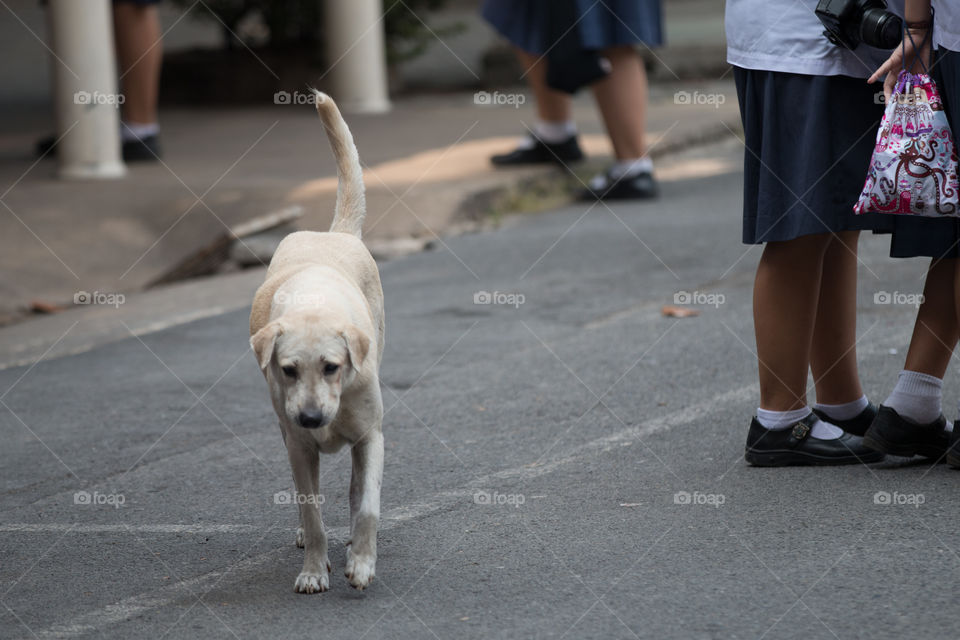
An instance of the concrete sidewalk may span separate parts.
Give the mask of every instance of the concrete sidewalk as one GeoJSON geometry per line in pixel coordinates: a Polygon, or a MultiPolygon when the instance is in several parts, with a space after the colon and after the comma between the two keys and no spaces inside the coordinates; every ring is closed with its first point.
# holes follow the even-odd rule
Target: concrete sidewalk
{"type": "MultiPolygon", "coordinates": [[[[325,229],[329,223],[336,186],[332,156],[314,111],[309,105],[273,105],[260,109],[168,111],[163,114],[164,162],[130,166],[129,177],[119,181],[76,183],[55,180],[53,159],[34,160],[30,155],[34,141],[48,130],[44,118],[23,116],[16,127],[8,121],[0,147],[0,188],[4,225],[0,240],[0,318],[16,319],[33,300],[69,306],[76,291],[134,293],[233,225],[292,203],[303,204],[307,213],[299,225],[306,229],[325,229]]],[[[371,242],[412,237],[435,239],[482,221],[495,198],[526,182],[563,175],[556,169],[493,170],[486,160],[491,153],[509,148],[534,118],[529,102],[518,107],[476,105],[473,93],[416,97],[400,100],[388,115],[348,117],[367,171],[370,209],[367,237],[371,242]]],[[[737,127],[736,103],[730,81],[657,85],[652,91],[649,124],[653,153],[690,144],[705,135],[715,137],[737,127]]],[[[598,157],[610,150],[591,98],[585,95],[577,101],[576,112],[588,151],[598,157]]],[[[510,94],[513,101],[525,100],[525,94],[510,94]]]]}
{"type": "MultiPolygon", "coordinates": [[[[152,327],[129,315],[161,294],[199,310],[205,295],[224,310],[259,273],[195,282],[133,298],[128,307],[79,308],[39,322],[67,322],[60,345],[84,328],[120,314],[113,339],[59,358],[56,345],[41,361],[0,371],[0,638],[250,638],[321,637],[336,639],[694,638],[881,639],[955,637],[953,582],[960,548],[958,472],[895,459],[871,467],[756,469],[742,463],[744,435],[758,395],[750,301],[757,249],[740,245],[741,145],[732,140],[677,156],[677,167],[700,167],[700,174],[667,181],[659,202],[579,205],[505,219],[500,230],[451,237],[433,250],[382,264],[388,330],[382,373],[387,448],[377,580],[363,594],[350,590],[342,576],[348,519],[349,455],[323,457],[321,487],[333,569],[330,593],[302,596],[291,590],[303,556],[294,545],[295,509],[272,498],[291,487],[289,468],[262,378],[248,347],[247,308],[194,318],[154,306],[152,327]],[[663,317],[661,307],[688,298],[696,302],[698,317],[663,317]],[[479,292],[498,292],[489,305],[476,303],[479,292]]],[[[896,381],[916,310],[881,292],[918,293],[926,261],[890,260],[887,238],[865,235],[861,242],[858,349],[864,388],[873,400],[882,399],[896,381]]],[[[24,327],[53,329],[38,322],[0,329],[0,345],[21,339],[24,327]]],[[[959,378],[949,371],[944,408],[955,407],[959,378]]]]}

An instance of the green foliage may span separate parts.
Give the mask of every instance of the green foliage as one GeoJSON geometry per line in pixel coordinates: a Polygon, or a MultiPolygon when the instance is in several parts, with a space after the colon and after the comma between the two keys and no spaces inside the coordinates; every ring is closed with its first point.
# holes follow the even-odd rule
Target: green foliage
{"type": "Polygon", "coordinates": [[[435,28],[427,25],[425,13],[439,9],[445,4],[446,0],[383,0],[385,33],[386,33],[388,63],[394,64],[412,59],[422,54],[433,39],[456,34],[463,30],[463,25],[458,24],[441,28],[435,28]]]}
{"type": "MultiPolygon", "coordinates": [[[[286,49],[298,46],[315,46],[323,35],[322,2],[348,0],[285,0],[281,2],[266,0],[206,0],[194,8],[195,12],[222,25],[225,47],[232,48],[239,44],[236,35],[242,20],[259,13],[269,32],[267,47],[273,49],[286,49]]],[[[462,30],[462,24],[437,29],[427,26],[425,13],[442,8],[447,0],[383,0],[383,19],[386,38],[388,62],[395,63],[415,58],[423,53],[432,39],[456,33],[462,30]]],[[[193,0],[173,0],[184,9],[194,5],[193,0]]]]}

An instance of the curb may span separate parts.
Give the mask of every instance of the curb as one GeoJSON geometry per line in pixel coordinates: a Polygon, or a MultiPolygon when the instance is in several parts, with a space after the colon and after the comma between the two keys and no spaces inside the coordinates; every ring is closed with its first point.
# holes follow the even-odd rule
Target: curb
{"type": "MultiPolygon", "coordinates": [[[[522,175],[505,178],[501,185],[476,190],[465,195],[452,217],[454,234],[480,230],[491,225],[496,226],[502,216],[562,206],[573,201],[572,194],[580,184],[578,176],[583,170],[600,169],[597,157],[583,163],[575,175],[556,166],[546,166],[528,170],[522,175]],[[516,206],[519,202],[536,197],[539,206],[532,207],[516,206]]],[[[695,148],[742,136],[742,126],[730,127],[722,123],[718,123],[653,148],[649,155],[655,161],[695,148]]]]}

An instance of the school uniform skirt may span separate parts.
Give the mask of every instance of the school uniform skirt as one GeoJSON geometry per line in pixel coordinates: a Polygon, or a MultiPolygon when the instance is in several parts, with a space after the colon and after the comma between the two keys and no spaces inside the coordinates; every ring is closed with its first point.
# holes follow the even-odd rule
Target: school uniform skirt
{"type": "MultiPolygon", "coordinates": [[[[891,257],[911,257],[956,258],[960,257],[960,219],[954,218],[935,219],[931,218],[900,216],[895,217],[890,253],[891,257]]],[[[954,136],[955,144],[960,138],[960,52],[939,49],[933,75],[944,103],[945,110],[954,136]]]]}
{"type": "Polygon", "coordinates": [[[891,231],[893,222],[888,215],[855,215],[852,211],[864,185],[883,109],[875,98],[879,85],[867,85],[864,79],[841,76],[819,76],[746,69],[733,67],[745,137],[743,226],[743,243],[750,244],[790,240],[804,235],[854,230],[891,231]]]}
{"type": "MultiPolygon", "coordinates": [[[[661,0],[606,0],[602,3],[591,0],[575,0],[580,21],[576,24],[584,50],[599,50],[622,45],[643,44],[653,48],[663,43],[661,0]]],[[[515,46],[531,54],[542,55],[552,46],[547,31],[547,14],[550,5],[558,0],[485,0],[482,9],[482,15],[495,29],[515,46]]]]}

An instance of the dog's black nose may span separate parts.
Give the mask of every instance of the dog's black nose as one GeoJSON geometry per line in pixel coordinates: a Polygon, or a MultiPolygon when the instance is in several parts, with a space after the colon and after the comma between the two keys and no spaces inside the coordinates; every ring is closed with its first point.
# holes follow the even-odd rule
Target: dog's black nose
{"type": "Polygon", "coordinates": [[[318,410],[307,410],[300,413],[298,417],[299,425],[305,428],[316,428],[322,426],[324,423],[324,417],[322,411],[318,410]]]}

